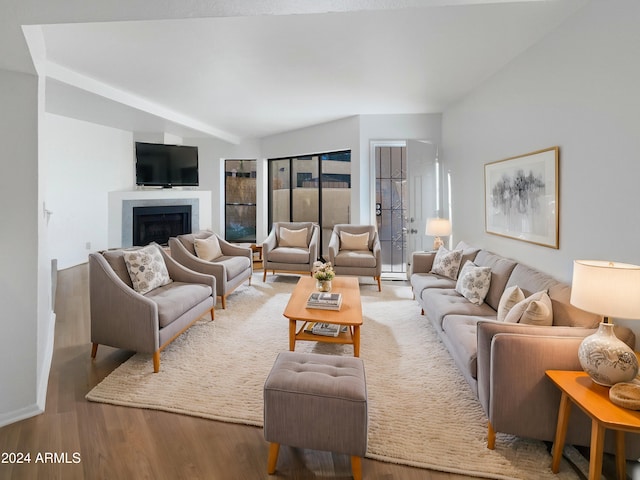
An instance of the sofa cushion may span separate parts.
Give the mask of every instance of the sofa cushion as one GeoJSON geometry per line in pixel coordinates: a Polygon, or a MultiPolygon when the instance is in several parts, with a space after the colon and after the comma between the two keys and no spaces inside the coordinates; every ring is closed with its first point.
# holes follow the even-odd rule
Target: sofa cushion
{"type": "Polygon", "coordinates": [[[484,250],[481,250],[475,257],[474,263],[479,266],[487,266],[491,268],[491,284],[488,292],[485,301],[490,307],[497,311],[500,299],[512,272],[517,262],[484,250]]]}
{"type": "Polygon", "coordinates": [[[160,328],[164,328],[189,310],[203,301],[208,297],[212,295],[212,291],[211,287],[203,284],[194,284],[178,282],[173,283],[157,288],[147,293],[145,296],[155,302],[158,308],[158,315],[160,328]]]}
{"type": "Polygon", "coordinates": [[[505,321],[505,319],[510,310],[519,302],[525,299],[525,296],[519,286],[516,285],[506,288],[501,297],[498,308],[497,313],[497,321],[505,321]]]}
{"type": "Polygon", "coordinates": [[[221,249],[220,244],[216,235],[212,235],[207,238],[202,239],[198,238],[194,238],[194,247],[197,257],[205,261],[211,261],[217,259],[223,255],[221,249]]]}
{"type": "Polygon", "coordinates": [[[307,234],[308,236],[308,230],[309,229],[305,228],[294,230],[289,229],[284,227],[280,227],[280,235],[279,246],[284,247],[295,247],[304,248],[308,247],[307,234]]]}
{"type": "Polygon", "coordinates": [[[460,265],[461,267],[465,265],[468,260],[474,262],[475,258],[480,250],[480,248],[472,246],[461,240],[456,246],[454,250],[461,250],[463,251],[460,265]]]}
{"type": "Polygon", "coordinates": [[[309,264],[309,257],[310,253],[308,248],[282,247],[278,247],[268,253],[268,261],[275,263],[300,264],[309,264]]]}
{"type": "Polygon", "coordinates": [[[144,294],[154,289],[172,282],[165,264],[164,259],[157,245],[150,245],[136,250],[126,251],[123,254],[124,260],[131,279],[134,290],[141,294],[144,294]]]}
{"type": "Polygon", "coordinates": [[[444,332],[451,340],[449,343],[451,350],[451,355],[455,358],[457,364],[466,368],[472,378],[477,379],[477,327],[478,317],[473,317],[457,315],[448,315],[443,319],[442,326],[444,332]]]}
{"type": "Polygon", "coordinates": [[[341,250],[334,258],[334,262],[335,266],[346,266],[360,268],[371,268],[376,267],[376,259],[372,252],[368,250],[341,250]]]}
{"type": "Polygon", "coordinates": [[[461,270],[459,274],[455,289],[459,293],[472,303],[478,305],[482,304],[490,286],[491,278],[491,269],[488,267],[480,267],[476,265],[471,261],[467,261],[461,270]]]}
{"type": "Polygon", "coordinates": [[[462,256],[462,250],[458,250],[450,251],[441,246],[438,250],[435,257],[432,268],[431,273],[441,275],[455,280],[457,277],[462,256]]]}
{"type": "Polygon", "coordinates": [[[116,250],[111,250],[102,252],[103,256],[114,272],[121,280],[131,288],[133,288],[133,284],[126,264],[124,258],[124,254],[125,250],[118,249],[116,250]]]}
{"type": "Polygon", "coordinates": [[[252,265],[248,257],[240,256],[221,256],[216,259],[211,263],[221,264],[225,265],[226,273],[226,279],[227,281],[231,280],[246,271],[252,265]]]}
{"type": "Polygon", "coordinates": [[[369,249],[369,233],[365,232],[360,234],[354,234],[344,231],[339,231],[340,243],[340,250],[359,250],[363,251],[369,249]]]}
{"type": "Polygon", "coordinates": [[[178,235],[177,238],[187,250],[190,253],[195,256],[197,256],[194,245],[196,239],[204,239],[210,237],[214,233],[209,230],[202,230],[197,232],[188,234],[178,235]]]}
{"type": "Polygon", "coordinates": [[[438,288],[455,289],[456,281],[449,278],[429,273],[413,273],[410,278],[410,283],[414,292],[416,299],[421,298],[424,290],[432,288],[438,288]]]}
{"type": "Polygon", "coordinates": [[[453,289],[428,289],[423,291],[422,296],[425,314],[434,324],[438,329],[442,328],[441,324],[443,319],[446,315],[471,315],[485,317],[492,319],[496,319],[496,311],[491,308],[486,302],[481,305],[474,305],[453,289]]]}
{"type": "Polygon", "coordinates": [[[540,291],[524,299],[513,306],[505,318],[505,322],[545,326],[551,326],[553,322],[553,314],[551,301],[546,291],[540,291]]]}

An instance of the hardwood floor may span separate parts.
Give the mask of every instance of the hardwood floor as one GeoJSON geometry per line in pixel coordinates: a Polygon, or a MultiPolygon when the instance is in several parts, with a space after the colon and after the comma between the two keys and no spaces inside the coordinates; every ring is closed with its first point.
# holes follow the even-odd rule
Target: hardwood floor
{"type": "MultiPolygon", "coordinates": [[[[271,476],[266,473],[268,449],[260,428],[231,424],[164,412],[94,403],[84,399],[85,394],[119,365],[128,359],[133,353],[100,346],[96,362],[90,360],[89,303],[88,294],[88,266],[83,265],[58,272],[57,284],[55,345],[45,412],[41,415],[0,428],[0,452],[31,453],[31,464],[0,464],[0,479],[237,479],[351,479],[349,457],[343,455],[297,449],[283,446],[280,451],[276,474],[271,476]],[[53,458],[67,463],[35,462],[53,458]]],[[[362,463],[364,479],[441,480],[462,480],[470,477],[420,469],[366,459],[362,463]]]]}

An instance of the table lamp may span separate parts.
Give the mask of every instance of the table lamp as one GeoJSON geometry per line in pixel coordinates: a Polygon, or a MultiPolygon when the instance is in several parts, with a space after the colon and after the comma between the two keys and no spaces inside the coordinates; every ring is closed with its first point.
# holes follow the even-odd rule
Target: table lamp
{"type": "Polygon", "coordinates": [[[607,386],[630,381],[635,378],[638,372],[638,361],[633,349],[616,337],[610,318],[640,319],[640,266],[615,262],[587,260],[575,260],[570,303],[580,309],[600,315],[604,317],[596,333],[584,339],[579,348],[578,355],[581,366],[596,383],[607,386]]]}
{"type": "Polygon", "coordinates": [[[440,236],[449,236],[451,233],[451,224],[449,220],[437,217],[438,218],[428,218],[427,220],[425,234],[429,236],[435,236],[434,242],[433,249],[438,250],[440,246],[444,246],[444,242],[441,240],[440,236]]]}

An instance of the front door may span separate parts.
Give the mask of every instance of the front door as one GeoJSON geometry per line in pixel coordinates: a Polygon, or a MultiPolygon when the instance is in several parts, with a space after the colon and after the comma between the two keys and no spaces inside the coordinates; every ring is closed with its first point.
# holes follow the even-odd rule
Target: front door
{"type": "Polygon", "coordinates": [[[437,216],[440,211],[438,185],[437,145],[427,141],[408,140],[407,145],[408,196],[407,223],[407,238],[406,261],[409,266],[407,271],[410,272],[411,254],[416,251],[427,251],[433,248],[433,238],[425,235],[426,222],[429,217],[437,216]]]}

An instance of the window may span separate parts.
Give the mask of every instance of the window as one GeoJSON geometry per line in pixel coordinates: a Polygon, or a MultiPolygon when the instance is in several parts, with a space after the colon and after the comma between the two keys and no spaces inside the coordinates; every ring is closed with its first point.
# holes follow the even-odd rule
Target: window
{"type": "Polygon", "coordinates": [[[320,236],[321,254],[327,254],[328,244],[334,225],[341,223],[350,223],[351,181],[351,151],[343,151],[280,159],[269,159],[269,223],[284,221],[302,222],[308,221],[320,224],[320,236]]]}
{"type": "Polygon", "coordinates": [[[256,243],[256,170],[257,164],[256,160],[225,160],[225,239],[230,242],[245,243],[256,243]]]}

